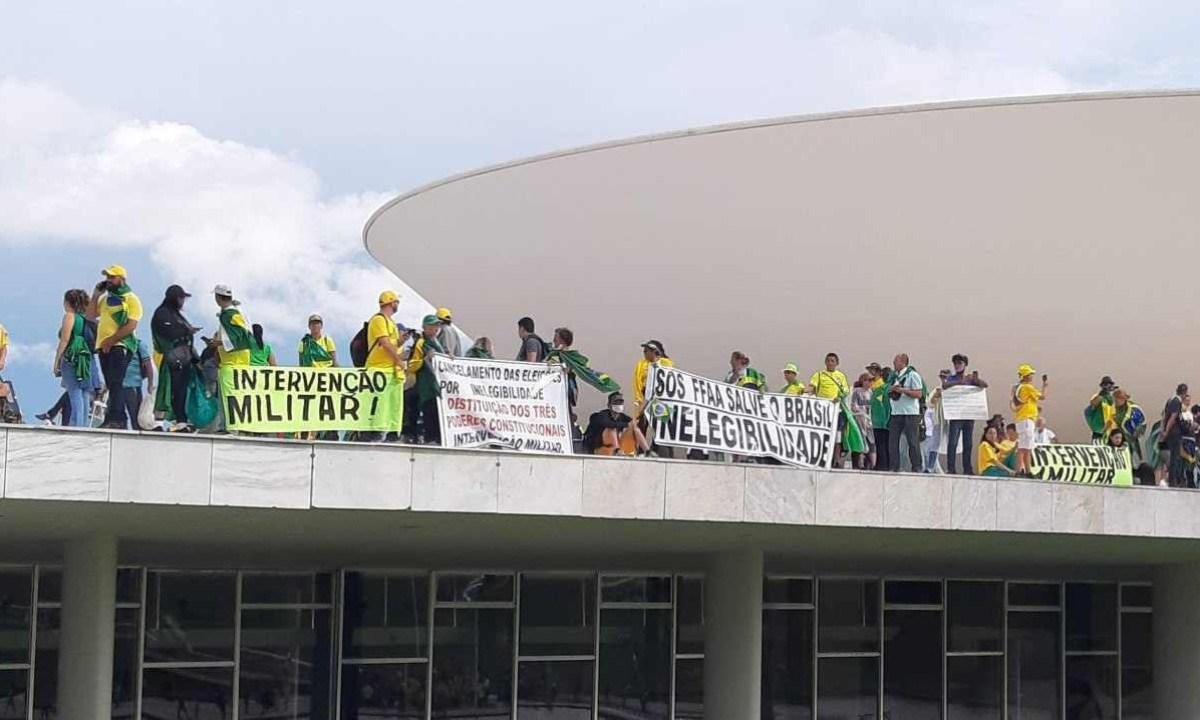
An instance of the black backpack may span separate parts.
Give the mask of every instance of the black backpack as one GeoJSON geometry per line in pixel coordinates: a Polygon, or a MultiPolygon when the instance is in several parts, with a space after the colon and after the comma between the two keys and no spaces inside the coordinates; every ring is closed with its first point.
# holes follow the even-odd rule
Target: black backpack
{"type": "Polygon", "coordinates": [[[368,333],[369,321],[363,323],[362,327],[352,338],[349,345],[349,351],[353,365],[357,367],[364,367],[369,354],[368,339],[368,333]]]}

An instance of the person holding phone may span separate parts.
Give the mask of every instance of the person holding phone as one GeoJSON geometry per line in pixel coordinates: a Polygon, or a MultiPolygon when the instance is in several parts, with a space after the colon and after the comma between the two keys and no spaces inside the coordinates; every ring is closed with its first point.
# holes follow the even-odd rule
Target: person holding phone
{"type": "Polygon", "coordinates": [[[1017,453],[1017,476],[1030,476],[1031,454],[1035,439],[1036,423],[1040,414],[1040,404],[1046,397],[1048,385],[1048,375],[1043,374],[1041,388],[1036,388],[1033,383],[1036,372],[1030,364],[1022,364],[1018,369],[1019,383],[1013,388],[1012,399],[1018,438],[1017,453]]]}

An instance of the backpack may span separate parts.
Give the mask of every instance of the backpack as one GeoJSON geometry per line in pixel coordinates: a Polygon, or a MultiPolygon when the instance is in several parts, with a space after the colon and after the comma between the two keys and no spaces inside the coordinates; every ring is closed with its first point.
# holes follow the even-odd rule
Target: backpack
{"type": "Polygon", "coordinates": [[[9,424],[21,424],[23,420],[15,392],[11,383],[0,378],[0,423],[9,424]]]}
{"type": "Polygon", "coordinates": [[[1010,399],[1010,404],[1012,410],[1019,410],[1022,404],[1019,399],[1019,394],[1020,384],[1017,384],[1012,387],[1010,399]]]}
{"type": "Polygon", "coordinates": [[[547,358],[552,350],[552,346],[535,333],[531,333],[531,336],[537,340],[541,347],[540,355],[538,359],[539,362],[547,358]]]}
{"type": "Polygon", "coordinates": [[[94,355],[96,351],[96,343],[98,320],[84,317],[83,324],[82,333],[85,344],[94,355]]]}
{"type": "Polygon", "coordinates": [[[349,345],[349,351],[353,365],[357,367],[365,367],[366,362],[370,349],[368,346],[368,333],[369,321],[363,323],[362,327],[352,338],[349,345]]]}

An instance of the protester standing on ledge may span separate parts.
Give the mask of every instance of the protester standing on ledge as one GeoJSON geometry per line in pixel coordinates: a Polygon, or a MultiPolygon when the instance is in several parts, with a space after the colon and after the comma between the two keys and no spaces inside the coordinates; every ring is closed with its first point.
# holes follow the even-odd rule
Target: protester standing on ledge
{"type": "Polygon", "coordinates": [[[323,318],[318,314],[311,314],[308,319],[308,333],[303,336],[299,342],[297,349],[300,367],[313,367],[318,368],[337,367],[336,347],[333,338],[323,332],[323,318]]]}
{"type": "Polygon", "coordinates": [[[486,337],[479,337],[472,346],[466,353],[466,358],[481,359],[493,359],[492,344],[490,338],[486,337]]]}
{"type": "Polygon", "coordinates": [[[522,317],[518,322],[518,335],[521,341],[521,345],[515,360],[530,362],[541,362],[545,360],[547,353],[546,343],[535,332],[535,323],[531,317],[522,317]]]}
{"type": "Polygon", "coordinates": [[[837,416],[835,433],[836,441],[834,445],[833,467],[841,469],[843,448],[842,437],[847,425],[847,419],[840,406],[840,402],[844,398],[849,394],[850,390],[848,378],[838,367],[840,363],[840,359],[836,353],[830,352],[824,358],[825,369],[814,372],[810,378],[807,391],[817,397],[832,400],[839,406],[836,410],[837,416]]]}
{"type": "MultiPolygon", "coordinates": [[[[575,372],[567,365],[567,395],[570,418],[573,431],[577,426],[577,420],[576,408],[578,401],[578,379],[575,372]]],[[[554,330],[553,339],[553,347],[556,352],[569,352],[572,348],[574,338],[573,331],[565,327],[561,327],[554,330]]]]}
{"type": "MultiPolygon", "coordinates": [[[[948,424],[947,449],[947,466],[949,474],[956,474],[957,468],[956,459],[960,438],[962,443],[962,461],[963,475],[973,475],[972,451],[974,424],[974,420],[950,420],[948,424]]],[[[942,379],[942,389],[960,386],[987,388],[988,384],[980,378],[977,371],[967,372],[969,360],[965,354],[957,353],[952,358],[953,372],[942,379]]]]}
{"type": "Polygon", "coordinates": [[[220,284],[215,286],[213,292],[215,301],[220,310],[218,316],[219,326],[217,332],[209,343],[217,349],[220,366],[251,366],[251,351],[257,348],[251,325],[238,308],[240,301],[235,299],[233,291],[229,285],[220,284]]]}
{"type": "Polygon", "coordinates": [[[8,333],[2,324],[0,324],[0,371],[3,371],[6,365],[9,341],[8,333]]]}
{"type": "MultiPolygon", "coordinates": [[[[52,375],[61,378],[69,409],[64,411],[62,425],[67,426],[88,427],[88,415],[99,380],[95,357],[88,345],[85,330],[87,321],[85,317],[88,307],[88,297],[86,291],[79,289],[71,289],[64,294],[63,305],[64,313],[58,335],[58,343],[52,367],[52,375]]],[[[42,415],[51,416],[51,410],[42,415]]]]}
{"type": "Polygon", "coordinates": [[[1184,470],[1184,462],[1181,456],[1181,446],[1184,433],[1183,414],[1190,403],[1189,389],[1187,383],[1180,383],[1177,387],[1175,395],[1166,403],[1163,413],[1162,428],[1159,441],[1160,457],[1166,457],[1167,479],[1169,487],[1185,487],[1184,470]]]}
{"type": "Polygon", "coordinates": [[[866,470],[874,469],[876,465],[876,435],[874,431],[872,413],[872,378],[870,372],[863,372],[859,377],[851,393],[850,408],[855,421],[859,427],[867,446],[865,453],[852,453],[852,465],[855,469],[866,470]]]}
{"type": "Polygon", "coordinates": [[[125,429],[128,423],[127,406],[123,384],[128,364],[132,355],[136,350],[135,332],[143,314],[140,300],[127,283],[127,272],[121,265],[112,265],[101,272],[106,279],[95,286],[88,308],[88,316],[97,320],[96,347],[108,395],[105,418],[101,427],[113,429],[125,429]]]}
{"type": "Polygon", "coordinates": [[[189,432],[194,429],[189,422],[186,410],[187,394],[194,363],[198,360],[194,348],[194,335],[198,330],[182,314],[185,300],[191,296],[178,285],[171,285],[166,291],[162,302],[153,314],[151,322],[152,345],[156,353],[160,356],[155,410],[173,424],[167,427],[169,431],[189,432]]]}
{"type": "Polygon", "coordinates": [[[1091,431],[1091,439],[1094,444],[1103,444],[1111,431],[1117,427],[1113,420],[1115,399],[1113,394],[1115,390],[1119,389],[1111,377],[1104,375],[1099,384],[1099,391],[1090,399],[1089,404],[1085,409],[1085,419],[1091,431]]]}
{"type": "Polygon", "coordinates": [[[648,340],[641,345],[642,357],[635,365],[632,384],[634,404],[634,418],[640,417],[645,404],[645,391],[651,365],[656,364],[666,367],[674,367],[674,362],[665,352],[663,344],[657,340],[648,340]]]}
{"type": "Polygon", "coordinates": [[[423,436],[424,442],[431,444],[441,444],[439,409],[437,399],[440,393],[435,375],[427,357],[432,353],[446,354],[438,340],[441,324],[435,315],[426,315],[422,322],[422,334],[415,342],[407,367],[408,374],[415,375],[416,379],[413,391],[416,402],[415,407],[405,409],[405,424],[408,428],[404,434],[423,436]],[[419,423],[420,431],[416,431],[419,423]]]}
{"type": "Polygon", "coordinates": [[[130,424],[135,429],[141,429],[139,415],[143,397],[155,395],[154,369],[151,355],[145,344],[139,339],[137,343],[136,353],[131,357],[123,383],[124,387],[130,424]],[[145,396],[143,392],[143,383],[145,387],[145,396]]]}
{"type": "Polygon", "coordinates": [[[1039,405],[1045,398],[1048,384],[1048,376],[1043,375],[1041,389],[1033,387],[1033,379],[1036,372],[1029,364],[1023,364],[1018,368],[1019,384],[1013,388],[1012,403],[1015,413],[1015,421],[1017,433],[1017,476],[1028,476],[1031,468],[1031,451],[1033,447],[1036,424],[1040,412],[1039,405]]]}
{"type": "Polygon", "coordinates": [[[798,381],[798,366],[794,363],[787,363],[782,371],[785,381],[785,386],[779,391],[786,395],[799,395],[803,394],[805,390],[805,386],[798,381]]]}
{"type": "Polygon", "coordinates": [[[256,323],[252,325],[252,332],[255,342],[255,347],[251,349],[250,358],[251,356],[250,364],[253,366],[277,366],[278,362],[273,352],[271,345],[265,341],[263,327],[256,323]]]}
{"type": "Polygon", "coordinates": [[[878,471],[890,471],[891,467],[888,428],[891,416],[891,407],[888,395],[890,367],[886,370],[877,363],[872,363],[865,367],[870,376],[871,424],[874,438],[875,463],[873,468],[878,471]]]}
{"type": "Polygon", "coordinates": [[[920,450],[920,425],[922,418],[920,407],[920,399],[924,393],[924,381],[915,369],[910,366],[908,354],[902,353],[895,356],[893,364],[896,373],[889,389],[889,396],[891,403],[891,417],[889,423],[889,453],[892,472],[899,472],[901,464],[900,445],[902,435],[907,445],[909,460],[914,473],[922,472],[922,458],[920,450]]]}
{"type": "Polygon", "coordinates": [[[1126,445],[1130,448],[1132,462],[1135,468],[1143,462],[1142,437],[1146,429],[1146,422],[1145,415],[1141,408],[1132,401],[1128,392],[1122,389],[1117,389],[1114,393],[1113,418],[1114,428],[1123,431],[1126,445]]]}
{"type": "Polygon", "coordinates": [[[764,392],[768,391],[765,377],[758,371],[750,365],[750,357],[739,351],[734,350],[731,354],[730,361],[731,372],[726,376],[726,382],[740,386],[749,387],[764,392]]]}
{"type": "Polygon", "coordinates": [[[458,332],[453,324],[452,311],[448,308],[443,307],[437,309],[436,315],[440,324],[440,328],[437,340],[444,349],[446,354],[453,357],[462,357],[461,340],[458,332]]]}

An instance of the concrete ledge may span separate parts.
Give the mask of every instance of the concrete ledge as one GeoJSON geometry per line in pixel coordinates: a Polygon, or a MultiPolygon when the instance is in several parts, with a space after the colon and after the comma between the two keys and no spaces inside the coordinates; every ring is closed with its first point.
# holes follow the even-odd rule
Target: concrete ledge
{"type": "Polygon", "coordinates": [[[349,509],[408,510],[412,504],[413,454],[409,447],[371,447],[344,445],[333,443],[319,443],[313,448],[312,503],[313,508],[349,509]]]}
{"type": "Polygon", "coordinates": [[[584,469],[582,493],[582,514],[587,517],[631,519],[662,519],[665,515],[665,505],[666,463],[650,462],[621,458],[593,458],[584,459],[584,469]]]}
{"type": "MultiPolygon", "coordinates": [[[[105,501],[109,500],[110,458],[112,434],[86,431],[46,432],[33,432],[10,428],[5,448],[5,498],[87,501],[105,501]]],[[[147,461],[153,462],[152,456],[147,455],[147,461]]]]}

